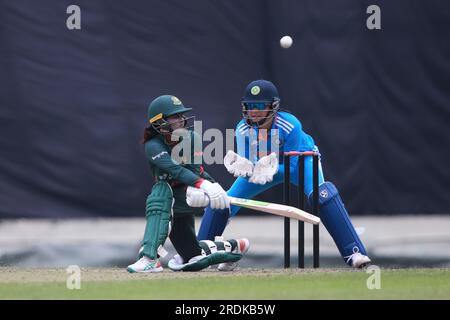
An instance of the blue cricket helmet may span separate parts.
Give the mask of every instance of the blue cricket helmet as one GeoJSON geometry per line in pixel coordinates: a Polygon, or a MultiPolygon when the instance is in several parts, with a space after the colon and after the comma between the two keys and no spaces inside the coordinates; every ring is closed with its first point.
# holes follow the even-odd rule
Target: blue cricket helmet
{"type": "Polygon", "coordinates": [[[257,80],[250,82],[247,86],[245,90],[244,96],[243,96],[241,101],[242,103],[253,102],[260,102],[271,103],[280,100],[277,88],[275,86],[272,82],[265,80],[257,80]]]}
{"type": "Polygon", "coordinates": [[[277,88],[275,86],[272,82],[265,80],[256,80],[249,83],[246,88],[244,95],[241,100],[243,117],[248,125],[259,127],[271,121],[275,116],[279,109],[280,100],[277,88]],[[254,121],[248,113],[249,110],[255,110],[253,109],[261,110],[259,111],[269,110],[268,114],[259,121],[254,121]]]}

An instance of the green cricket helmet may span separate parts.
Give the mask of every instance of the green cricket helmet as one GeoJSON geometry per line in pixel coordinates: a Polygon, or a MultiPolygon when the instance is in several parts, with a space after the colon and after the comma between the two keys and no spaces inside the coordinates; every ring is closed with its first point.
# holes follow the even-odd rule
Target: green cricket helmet
{"type": "MultiPolygon", "coordinates": [[[[183,104],[180,99],[172,95],[162,95],[153,100],[150,104],[148,108],[148,114],[147,112],[148,121],[153,128],[160,133],[162,128],[167,132],[173,131],[170,129],[170,125],[166,120],[168,117],[179,114],[183,114],[192,110],[192,108],[186,107],[183,104]]],[[[184,121],[186,126],[186,121],[191,118],[182,117],[180,121],[184,121]]]]}

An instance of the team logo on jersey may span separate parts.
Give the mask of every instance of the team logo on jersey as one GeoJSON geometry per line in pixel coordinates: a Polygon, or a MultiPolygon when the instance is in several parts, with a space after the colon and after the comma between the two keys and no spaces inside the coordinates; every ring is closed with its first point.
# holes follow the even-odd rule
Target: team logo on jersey
{"type": "Polygon", "coordinates": [[[261,90],[259,86],[253,86],[251,89],[251,94],[253,95],[257,95],[259,94],[261,90]]]}
{"type": "Polygon", "coordinates": [[[152,156],[152,160],[155,160],[159,158],[165,154],[169,154],[168,153],[167,151],[162,151],[162,152],[154,156],[152,156]]]}
{"type": "Polygon", "coordinates": [[[327,198],[328,196],[328,191],[327,190],[323,190],[320,192],[320,196],[323,198],[327,198]]]}
{"type": "Polygon", "coordinates": [[[174,105],[179,105],[183,104],[181,102],[177,97],[173,96],[171,98],[174,105]]]}

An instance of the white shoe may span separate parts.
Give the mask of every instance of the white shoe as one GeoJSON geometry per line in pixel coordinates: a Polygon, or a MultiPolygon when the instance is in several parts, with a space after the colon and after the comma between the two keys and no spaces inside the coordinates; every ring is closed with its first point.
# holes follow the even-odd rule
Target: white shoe
{"type": "Polygon", "coordinates": [[[351,259],[351,266],[355,268],[363,268],[370,264],[371,263],[371,259],[367,256],[362,254],[359,252],[359,248],[355,247],[353,250],[353,254],[352,254],[349,256],[343,257],[347,259],[347,264],[351,259]]]}
{"type": "Polygon", "coordinates": [[[174,271],[178,271],[182,269],[184,266],[184,261],[182,257],[178,254],[175,254],[173,258],[169,260],[168,265],[169,268],[174,271]]]}
{"type": "Polygon", "coordinates": [[[371,263],[371,259],[367,256],[357,253],[352,259],[352,267],[357,268],[363,268],[370,264],[371,263]]]}
{"type": "MultiPolygon", "coordinates": [[[[249,250],[250,244],[248,239],[247,238],[244,238],[240,239],[236,239],[238,243],[238,246],[234,249],[233,253],[237,253],[244,254],[249,250]]],[[[238,263],[236,262],[225,262],[227,263],[222,263],[218,265],[218,270],[221,271],[232,271],[237,267],[238,263]]]]}
{"type": "Polygon", "coordinates": [[[159,260],[159,259],[152,260],[146,256],[143,256],[143,257],[133,264],[127,267],[127,271],[131,273],[152,273],[161,272],[164,270],[163,269],[159,260]]]}

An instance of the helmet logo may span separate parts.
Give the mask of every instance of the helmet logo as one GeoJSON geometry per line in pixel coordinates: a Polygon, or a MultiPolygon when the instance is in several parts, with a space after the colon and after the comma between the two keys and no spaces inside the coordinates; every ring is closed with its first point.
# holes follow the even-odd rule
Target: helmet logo
{"type": "Polygon", "coordinates": [[[173,96],[171,98],[174,105],[179,105],[183,104],[181,102],[177,97],[173,96]]]}
{"type": "Polygon", "coordinates": [[[259,94],[261,90],[259,86],[253,86],[251,89],[251,94],[253,95],[257,95],[259,94]]]}

